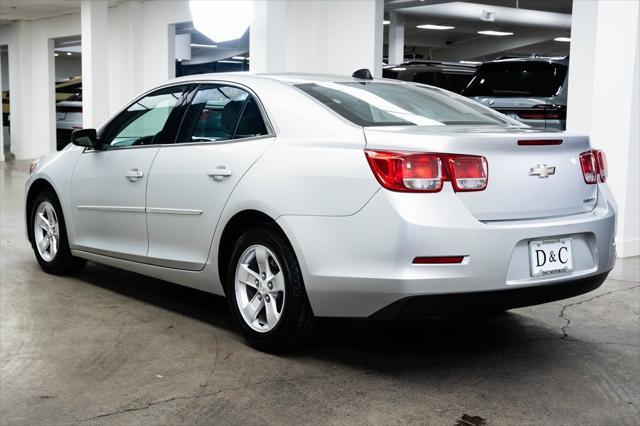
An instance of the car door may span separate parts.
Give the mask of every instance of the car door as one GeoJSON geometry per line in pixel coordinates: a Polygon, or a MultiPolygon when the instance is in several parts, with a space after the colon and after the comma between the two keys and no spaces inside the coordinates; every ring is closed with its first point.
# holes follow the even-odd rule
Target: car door
{"type": "Polygon", "coordinates": [[[138,99],[118,115],[101,131],[99,138],[101,149],[85,150],[81,155],[72,175],[70,191],[75,239],[72,246],[76,249],[138,261],[145,261],[148,248],[148,239],[145,209],[146,190],[149,170],[159,150],[158,144],[175,141],[176,123],[186,107],[181,106],[184,92],[189,86],[182,85],[157,90],[138,99]]]}
{"type": "Polygon", "coordinates": [[[226,85],[204,85],[199,88],[192,101],[184,118],[175,145],[161,147],[154,162],[149,179],[147,194],[147,224],[149,232],[148,262],[158,265],[190,270],[201,270],[206,262],[215,229],[225,204],[237,182],[274,140],[258,100],[244,87],[226,85]]]}

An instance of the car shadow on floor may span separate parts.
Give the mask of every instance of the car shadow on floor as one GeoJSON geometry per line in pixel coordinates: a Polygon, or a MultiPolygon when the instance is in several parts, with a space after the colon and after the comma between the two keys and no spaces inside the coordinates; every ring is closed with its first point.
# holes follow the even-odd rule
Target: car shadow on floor
{"type": "MultiPolygon", "coordinates": [[[[310,357],[343,364],[358,368],[372,368],[381,372],[387,367],[398,372],[397,362],[404,362],[402,368],[412,367],[407,361],[414,360],[422,365],[426,362],[444,362],[458,357],[467,358],[471,355],[500,358],[511,352],[533,352],[544,359],[544,348],[550,341],[561,341],[562,335],[559,328],[552,328],[532,317],[523,315],[517,311],[494,315],[440,316],[412,319],[380,320],[352,319],[321,319],[321,330],[318,340],[313,346],[284,356],[294,359],[310,357]],[[396,360],[389,365],[389,359],[396,360]]],[[[210,324],[215,327],[230,330],[237,334],[225,298],[193,289],[111,267],[89,263],[78,279],[89,284],[210,324]]]]}

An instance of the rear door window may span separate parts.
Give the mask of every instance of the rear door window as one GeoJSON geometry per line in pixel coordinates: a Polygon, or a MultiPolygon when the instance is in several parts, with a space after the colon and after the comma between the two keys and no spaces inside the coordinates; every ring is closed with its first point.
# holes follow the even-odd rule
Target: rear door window
{"type": "Polygon", "coordinates": [[[559,94],[566,77],[567,67],[561,64],[537,61],[529,62],[498,62],[481,65],[478,69],[473,79],[462,94],[466,96],[513,97],[524,96],[551,97],[559,94]]]}
{"type": "Polygon", "coordinates": [[[262,115],[255,99],[246,91],[237,87],[220,85],[207,85],[200,88],[191,103],[180,130],[178,138],[178,143],[201,142],[216,142],[263,135],[268,134],[262,115]]]}

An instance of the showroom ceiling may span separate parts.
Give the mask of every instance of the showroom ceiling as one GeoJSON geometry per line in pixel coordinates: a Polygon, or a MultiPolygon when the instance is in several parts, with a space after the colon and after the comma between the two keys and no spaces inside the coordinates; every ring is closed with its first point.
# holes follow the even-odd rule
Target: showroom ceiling
{"type": "Polygon", "coordinates": [[[569,54],[569,43],[553,40],[558,37],[570,37],[571,14],[572,0],[489,0],[458,2],[452,2],[441,0],[386,0],[385,5],[387,16],[390,10],[405,17],[405,53],[413,51],[419,52],[418,57],[447,60],[485,60],[503,56],[565,56],[569,54]],[[503,37],[484,35],[477,32],[487,30],[507,32],[514,34],[503,37]],[[427,24],[432,25],[455,27],[447,30],[420,29],[416,27],[427,24]]]}
{"type": "MultiPolygon", "coordinates": [[[[2,0],[0,3],[0,25],[4,25],[19,20],[35,20],[56,17],[79,12],[81,0],[2,0]]],[[[123,0],[108,0],[111,6],[118,3],[123,0]]]]}

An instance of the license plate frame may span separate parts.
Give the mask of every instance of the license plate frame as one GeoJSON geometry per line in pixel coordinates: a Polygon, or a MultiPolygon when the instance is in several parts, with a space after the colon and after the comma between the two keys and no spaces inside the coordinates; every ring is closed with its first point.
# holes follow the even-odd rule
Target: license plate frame
{"type": "Polygon", "coordinates": [[[566,274],[573,271],[573,256],[572,245],[573,239],[569,237],[565,238],[544,239],[532,240],[529,243],[529,255],[530,271],[531,277],[535,278],[566,274]]]}

